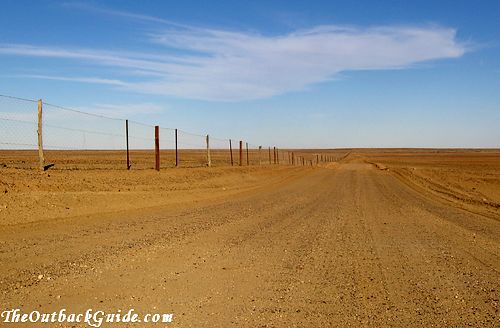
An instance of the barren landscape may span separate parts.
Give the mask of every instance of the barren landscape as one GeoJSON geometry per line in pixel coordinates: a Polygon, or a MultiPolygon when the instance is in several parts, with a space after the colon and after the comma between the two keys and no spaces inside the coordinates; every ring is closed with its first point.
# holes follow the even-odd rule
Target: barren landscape
{"type": "Polygon", "coordinates": [[[253,166],[229,167],[225,153],[214,167],[170,168],[171,160],[159,173],[149,168],[149,157],[145,157],[141,169],[123,170],[123,154],[95,154],[89,162],[87,153],[53,154],[54,168],[44,172],[30,168],[30,153],[4,151],[0,153],[0,260],[1,302],[3,307],[50,312],[63,308],[78,312],[89,308],[111,311],[134,308],[139,313],[173,313],[173,327],[500,327],[500,150],[369,149],[297,150],[303,157],[313,159],[317,153],[330,154],[336,161],[312,166],[258,164],[254,157],[253,166]]]}

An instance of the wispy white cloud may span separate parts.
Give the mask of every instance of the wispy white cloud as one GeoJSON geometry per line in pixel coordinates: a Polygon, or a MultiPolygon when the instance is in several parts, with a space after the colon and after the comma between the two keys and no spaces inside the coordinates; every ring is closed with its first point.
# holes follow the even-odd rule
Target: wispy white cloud
{"type": "Polygon", "coordinates": [[[173,26],[183,28],[191,29],[195,29],[197,28],[188,25],[182,24],[169,20],[149,15],[140,14],[117,10],[96,6],[96,5],[84,2],[67,2],[62,4],[62,6],[71,9],[81,10],[105,15],[106,16],[113,16],[125,19],[137,21],[145,23],[154,23],[173,26]]]}
{"type": "Polygon", "coordinates": [[[95,77],[73,77],[55,76],[45,75],[25,74],[21,74],[14,77],[25,78],[41,79],[54,80],[74,82],[78,82],[96,84],[102,84],[120,86],[127,86],[128,84],[126,82],[114,79],[107,79],[95,77]]]}
{"type": "MultiPolygon", "coordinates": [[[[343,71],[400,69],[407,68],[424,61],[460,57],[468,50],[467,46],[456,39],[456,29],[437,26],[390,26],[363,28],[326,25],[293,32],[285,35],[269,36],[255,33],[195,28],[187,28],[183,25],[176,26],[164,21],[172,26],[148,35],[148,40],[155,45],[155,52],[120,52],[97,49],[60,48],[13,44],[0,45],[0,54],[37,57],[64,58],[119,69],[120,75],[130,77],[118,79],[107,77],[67,77],[40,75],[31,77],[113,85],[131,91],[195,99],[222,101],[237,101],[264,98],[304,89],[310,85],[331,80],[343,71]]],[[[139,15],[117,12],[116,15],[134,15],[134,19],[147,20],[153,19],[139,15]]]]}

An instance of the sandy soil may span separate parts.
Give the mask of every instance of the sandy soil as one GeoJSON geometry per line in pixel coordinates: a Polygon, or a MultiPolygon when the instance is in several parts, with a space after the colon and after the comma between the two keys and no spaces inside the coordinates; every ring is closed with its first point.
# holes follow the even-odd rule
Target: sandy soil
{"type": "Polygon", "coordinates": [[[2,169],[2,181],[7,183],[8,192],[0,197],[2,204],[16,208],[23,196],[44,198],[51,192],[65,206],[72,200],[63,198],[73,190],[82,199],[80,207],[70,214],[55,210],[47,215],[42,204],[32,202],[25,214],[12,212],[2,220],[0,231],[0,274],[2,307],[49,312],[63,308],[81,312],[89,308],[111,311],[133,308],[140,313],[174,313],[173,324],[157,326],[194,327],[487,327],[500,326],[500,216],[490,204],[463,202],[464,184],[456,182],[457,190],[450,187],[459,177],[473,178],[479,196],[472,192],[465,194],[472,199],[480,197],[496,202],[500,177],[494,170],[498,167],[499,155],[455,154],[455,160],[446,161],[441,153],[430,156],[360,152],[353,152],[339,162],[319,168],[280,167],[167,170],[160,172],[95,172],[49,171],[50,177],[26,170],[2,169]],[[405,170],[416,171],[431,182],[439,183],[458,196],[451,200],[420,180],[404,174],[405,170]],[[186,187],[165,192],[163,196],[154,196],[164,185],[186,187]],[[114,203],[132,207],[117,212],[114,203]],[[465,158],[476,166],[461,165],[465,158]],[[108,200],[111,207],[105,211],[108,200]]]}
{"type": "Polygon", "coordinates": [[[383,170],[389,170],[407,184],[424,192],[429,192],[434,196],[448,201],[459,207],[477,212],[494,218],[500,216],[500,154],[499,150],[481,151],[428,151],[396,151],[389,152],[359,152],[355,155],[351,155],[348,159],[358,158],[364,158],[365,162],[371,163],[383,170]]]}
{"type": "Polygon", "coordinates": [[[269,166],[264,168],[253,167],[193,168],[168,169],[157,172],[153,170],[135,170],[131,171],[121,170],[51,170],[44,172],[33,170],[22,170],[7,168],[0,169],[0,225],[14,225],[26,223],[110,212],[121,211],[126,214],[129,210],[160,206],[169,206],[192,205],[205,201],[228,200],[236,194],[252,190],[263,185],[271,185],[287,179],[300,168],[291,169],[280,166],[269,166]]]}

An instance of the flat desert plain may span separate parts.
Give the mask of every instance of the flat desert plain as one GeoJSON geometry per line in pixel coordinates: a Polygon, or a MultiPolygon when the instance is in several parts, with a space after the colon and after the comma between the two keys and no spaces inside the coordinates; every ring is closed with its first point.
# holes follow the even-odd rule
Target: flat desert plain
{"type": "MultiPolygon", "coordinates": [[[[316,153],[331,154],[335,161],[314,166],[260,165],[237,167],[228,166],[226,158],[214,167],[166,168],[158,172],[147,168],[124,171],[122,154],[95,154],[89,167],[63,166],[64,158],[86,158],[88,153],[54,154],[55,167],[45,172],[29,169],[32,153],[0,151],[0,303],[3,307],[48,313],[65,308],[69,312],[83,312],[90,308],[105,311],[134,309],[139,313],[173,313],[173,322],[156,326],[192,327],[500,327],[500,150],[348,149],[343,150],[302,150],[302,156],[313,159],[316,153]]],[[[106,327],[149,327],[155,324],[111,324],[106,327]]],[[[85,326],[54,324],[52,326],[85,326]]]]}

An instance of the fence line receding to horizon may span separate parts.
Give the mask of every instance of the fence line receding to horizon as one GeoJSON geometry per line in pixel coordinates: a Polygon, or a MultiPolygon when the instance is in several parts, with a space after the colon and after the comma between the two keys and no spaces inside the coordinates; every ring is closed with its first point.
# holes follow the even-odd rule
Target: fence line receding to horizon
{"type": "Polygon", "coordinates": [[[8,96],[0,95],[0,146],[2,165],[20,168],[37,168],[46,169],[54,164],[57,169],[140,169],[176,167],[273,165],[283,164],[290,165],[314,165],[335,160],[331,154],[313,153],[282,150],[274,146],[256,145],[240,139],[228,139],[218,138],[204,134],[197,134],[177,129],[145,124],[125,119],[113,118],[38,101],[8,96]]]}

